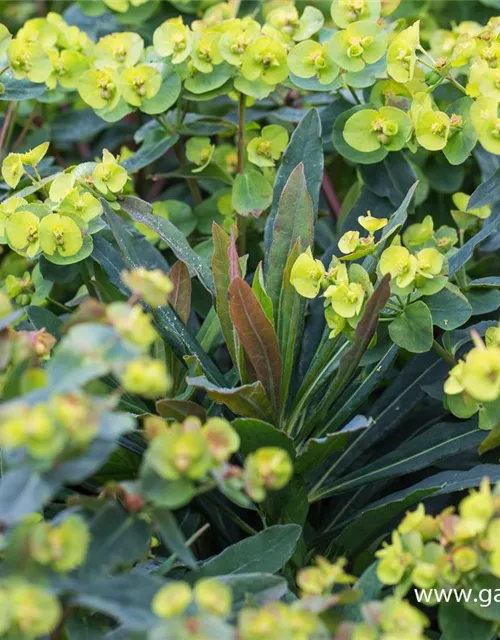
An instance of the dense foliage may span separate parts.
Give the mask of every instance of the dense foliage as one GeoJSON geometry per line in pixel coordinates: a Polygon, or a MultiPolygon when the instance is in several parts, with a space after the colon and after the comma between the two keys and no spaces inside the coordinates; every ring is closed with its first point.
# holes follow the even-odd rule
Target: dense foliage
{"type": "Polygon", "coordinates": [[[0,464],[0,637],[10,640],[323,639],[349,640],[494,639],[500,628],[500,374],[500,24],[498,0],[455,2],[420,0],[247,1],[185,0],[49,0],[0,4],[0,245],[0,464]],[[465,589],[471,597],[457,600],[450,589],[465,589]]]}

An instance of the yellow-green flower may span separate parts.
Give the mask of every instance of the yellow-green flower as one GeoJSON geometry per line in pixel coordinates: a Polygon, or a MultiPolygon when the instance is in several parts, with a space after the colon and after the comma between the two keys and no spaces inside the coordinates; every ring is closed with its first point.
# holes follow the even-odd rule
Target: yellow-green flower
{"type": "Polygon", "coordinates": [[[114,302],[106,306],[106,314],[108,322],[116,329],[123,338],[142,348],[147,349],[156,340],[158,336],[153,326],[151,317],[143,311],[140,305],[130,305],[124,302],[114,302]]]}
{"type": "Polygon", "coordinates": [[[149,398],[156,399],[165,395],[171,383],[170,379],[167,373],[165,363],[159,360],[147,357],[143,357],[132,361],[127,364],[121,378],[122,385],[127,392],[142,395],[149,398]]]}
{"type": "Polygon", "coordinates": [[[52,72],[52,65],[49,56],[39,44],[27,42],[17,39],[15,39],[10,42],[8,49],[8,54],[12,70],[15,78],[19,79],[26,78],[31,81],[37,83],[45,82],[52,72]]]}
{"type": "Polygon", "coordinates": [[[11,153],[2,161],[2,176],[6,183],[13,189],[15,189],[19,183],[24,173],[24,169],[22,159],[22,154],[16,153],[11,153]]]}
{"type": "Polygon", "coordinates": [[[360,283],[354,282],[348,283],[341,283],[337,285],[333,285],[327,288],[324,295],[326,299],[331,305],[334,311],[340,316],[344,318],[352,318],[358,315],[361,311],[365,297],[366,290],[360,283]]]}
{"type": "Polygon", "coordinates": [[[360,233],[357,231],[349,231],[344,233],[340,239],[339,238],[338,246],[341,252],[345,255],[352,253],[358,248],[360,241],[360,233]]]}
{"type": "Polygon", "coordinates": [[[181,581],[174,581],[161,588],[155,595],[152,602],[152,610],[157,616],[166,619],[183,614],[191,602],[193,596],[191,588],[188,583],[181,581]]]}
{"type": "Polygon", "coordinates": [[[95,46],[95,59],[94,63],[96,68],[102,68],[109,67],[113,68],[134,66],[139,60],[144,48],[144,42],[139,34],[131,32],[121,32],[107,35],[101,38],[95,46]]]}
{"type": "Polygon", "coordinates": [[[444,257],[438,250],[431,248],[420,250],[416,255],[417,265],[417,273],[425,278],[430,279],[440,274],[444,263],[444,257]]]}
{"type": "Polygon", "coordinates": [[[461,375],[461,381],[465,389],[474,399],[484,402],[489,402],[494,401],[500,397],[500,347],[486,347],[482,348],[475,348],[467,354],[461,375]]]}
{"type": "Polygon", "coordinates": [[[329,305],[325,309],[324,313],[327,324],[330,330],[329,337],[331,340],[341,334],[346,326],[346,319],[334,311],[333,307],[329,305]]]}
{"type": "Polygon", "coordinates": [[[196,582],[194,590],[194,599],[199,609],[210,614],[220,617],[227,617],[231,611],[232,601],[232,593],[230,588],[222,582],[214,578],[204,578],[196,582]]]}
{"type": "Polygon", "coordinates": [[[79,79],[77,88],[82,100],[95,109],[101,109],[106,108],[110,110],[114,109],[117,105],[120,99],[120,95],[118,87],[119,81],[119,77],[117,71],[109,66],[101,69],[92,69],[83,73],[79,79]]]}
{"type": "Polygon", "coordinates": [[[383,251],[379,264],[380,271],[382,275],[390,274],[391,278],[394,279],[399,288],[404,289],[413,283],[417,272],[418,261],[406,248],[399,246],[391,246],[383,251]]]}
{"type": "Polygon", "coordinates": [[[237,433],[232,427],[229,422],[222,418],[213,417],[209,419],[203,427],[202,432],[207,441],[210,452],[214,460],[219,464],[228,460],[230,456],[238,450],[240,443],[240,439],[237,433]]]}
{"type": "Polygon", "coordinates": [[[81,230],[76,223],[71,218],[57,214],[49,214],[42,219],[39,226],[40,246],[44,253],[51,255],[57,253],[65,258],[77,254],[83,244],[83,238],[81,230]]]}
{"type": "Polygon", "coordinates": [[[288,56],[288,64],[291,72],[301,78],[308,78],[317,77],[319,82],[326,85],[334,81],[340,72],[340,67],[334,61],[330,54],[330,48],[328,43],[320,44],[312,40],[306,40],[294,46],[291,50],[288,56]]]}
{"type": "Polygon", "coordinates": [[[388,48],[387,55],[387,72],[394,80],[402,84],[407,83],[413,79],[417,59],[416,50],[419,45],[420,37],[420,22],[418,22],[399,33],[392,41],[388,48]]]}
{"type": "Polygon", "coordinates": [[[167,304],[169,295],[173,289],[173,284],[169,277],[160,269],[148,270],[142,267],[139,267],[131,271],[123,271],[121,275],[122,280],[133,293],[143,298],[146,303],[152,306],[158,306],[167,304]]]}
{"type": "Polygon", "coordinates": [[[356,72],[360,71],[368,64],[372,64],[378,61],[384,54],[387,48],[388,38],[386,31],[375,22],[368,20],[364,20],[349,25],[346,29],[338,32],[333,35],[330,41],[329,46],[330,55],[334,62],[342,68],[348,71],[356,72]]]}
{"type": "Polygon", "coordinates": [[[222,34],[218,43],[218,47],[221,55],[227,62],[237,67],[241,66],[241,60],[243,55],[247,48],[254,39],[260,35],[260,25],[254,20],[249,17],[247,17],[240,21],[233,21],[231,28],[226,31],[222,34]]]}
{"type": "Polygon", "coordinates": [[[32,639],[48,635],[54,630],[62,614],[62,608],[58,600],[53,594],[39,586],[20,582],[8,586],[6,593],[8,601],[14,628],[19,629],[19,637],[32,639]]]}
{"type": "Polygon", "coordinates": [[[366,216],[362,216],[358,217],[358,223],[366,230],[372,235],[377,231],[385,227],[388,222],[388,218],[376,218],[372,216],[371,211],[367,211],[366,216]]]}
{"type": "Polygon", "coordinates": [[[416,137],[419,144],[427,150],[436,151],[443,149],[447,144],[450,131],[451,122],[449,117],[445,112],[429,110],[421,114],[418,118],[416,126],[416,137]]]}
{"type": "Polygon", "coordinates": [[[491,214],[491,207],[487,205],[479,208],[468,210],[468,205],[470,198],[470,196],[462,192],[458,192],[452,195],[452,200],[453,202],[459,212],[474,216],[480,219],[487,219],[491,214]]]}
{"type": "Polygon", "coordinates": [[[72,571],[84,562],[90,540],[90,533],[87,525],[81,517],[75,514],[70,514],[59,524],[52,524],[43,522],[36,525],[30,537],[30,551],[33,558],[39,563],[51,566],[55,571],[62,572],[72,571]]]}
{"type": "Polygon", "coordinates": [[[275,85],[281,82],[288,76],[287,53],[286,49],[284,45],[268,36],[263,36],[256,39],[253,43],[249,45],[242,57],[241,73],[247,80],[254,81],[260,79],[265,83],[269,85],[275,85]]]}
{"type": "Polygon", "coordinates": [[[400,109],[389,106],[383,106],[378,111],[374,109],[362,109],[353,114],[346,122],[343,133],[344,140],[356,150],[368,153],[379,149],[383,146],[389,151],[397,151],[403,148],[410,136],[412,127],[411,121],[407,114],[400,109]]]}
{"type": "Polygon", "coordinates": [[[396,585],[401,581],[408,568],[413,564],[413,556],[408,552],[404,550],[401,536],[397,531],[393,531],[392,536],[391,545],[384,543],[383,547],[376,552],[375,556],[380,559],[377,565],[377,576],[382,583],[388,585],[396,585]]]}
{"type": "Polygon", "coordinates": [[[380,0],[333,0],[331,7],[331,15],[335,23],[341,28],[346,28],[352,23],[362,20],[377,20],[380,15],[380,0]]]}
{"type": "Polygon", "coordinates": [[[88,192],[81,191],[76,187],[70,190],[63,198],[58,207],[58,212],[62,215],[69,214],[77,217],[86,222],[88,222],[102,214],[102,206],[98,199],[88,192]]]}
{"type": "Polygon", "coordinates": [[[49,148],[50,144],[49,142],[45,142],[26,152],[21,155],[22,164],[34,167],[44,158],[49,148]]]}
{"type": "Polygon", "coordinates": [[[17,251],[31,258],[35,256],[40,250],[39,233],[39,218],[33,213],[26,211],[21,211],[11,215],[7,221],[5,228],[6,236],[10,246],[17,251]]]}
{"type": "Polygon", "coordinates": [[[117,159],[105,148],[103,152],[102,162],[98,163],[92,174],[92,179],[95,186],[99,191],[105,195],[109,192],[116,194],[121,191],[127,182],[128,176],[126,169],[119,165],[117,159]]]}
{"type": "Polygon", "coordinates": [[[266,17],[266,23],[270,25],[279,32],[285,34],[296,41],[302,41],[311,37],[321,29],[324,23],[324,18],[322,12],[318,9],[312,6],[306,6],[300,18],[297,9],[292,5],[286,5],[272,10],[266,17]]]}
{"type": "Polygon", "coordinates": [[[469,495],[460,502],[459,509],[460,521],[455,532],[457,539],[472,537],[477,535],[486,531],[490,520],[494,512],[494,501],[488,479],[484,478],[481,482],[479,491],[472,490],[469,495]]]}
{"type": "Polygon", "coordinates": [[[202,171],[211,161],[215,148],[208,137],[191,137],[186,144],[186,155],[187,159],[198,167],[198,168],[193,171],[197,172],[202,171]]]}
{"type": "Polygon", "coordinates": [[[28,203],[25,199],[16,197],[12,197],[0,203],[0,242],[2,243],[7,242],[5,235],[6,224],[8,220],[16,211],[18,209],[28,203]]]}
{"type": "Polygon", "coordinates": [[[248,157],[249,161],[261,167],[273,167],[288,144],[288,133],[285,128],[279,125],[267,125],[261,131],[261,135],[254,138],[248,143],[247,148],[248,157]]]}
{"type": "Polygon", "coordinates": [[[447,395],[454,395],[464,392],[464,387],[462,381],[462,375],[464,366],[464,362],[460,360],[449,372],[448,377],[444,385],[444,390],[447,395]]]}
{"type": "Polygon", "coordinates": [[[75,89],[79,82],[81,76],[89,67],[89,59],[84,55],[76,51],[67,50],[59,51],[51,50],[47,52],[52,66],[52,71],[46,81],[47,86],[51,89],[55,88],[58,82],[63,87],[69,89],[75,89]]]}
{"type": "Polygon", "coordinates": [[[403,243],[410,249],[426,244],[430,240],[431,240],[434,234],[434,222],[432,216],[427,215],[421,223],[416,223],[408,227],[403,234],[403,243]]]}
{"type": "Polygon", "coordinates": [[[300,255],[295,262],[292,268],[290,276],[290,281],[292,285],[301,296],[312,299],[316,297],[320,291],[322,279],[325,277],[325,268],[321,261],[314,258],[310,247],[305,252],[300,255]]]}
{"type": "Polygon", "coordinates": [[[148,65],[141,64],[125,69],[120,76],[120,91],[125,101],[134,106],[140,107],[144,100],[154,97],[160,89],[162,81],[161,74],[158,70],[148,65]]]}
{"type": "Polygon", "coordinates": [[[215,65],[219,64],[223,61],[223,57],[220,52],[218,46],[219,34],[212,32],[194,33],[191,55],[191,62],[194,67],[202,73],[211,73],[215,65]]]}
{"type": "Polygon", "coordinates": [[[425,627],[429,626],[429,622],[425,615],[418,609],[412,606],[407,602],[395,596],[384,598],[381,606],[379,623],[383,631],[382,638],[393,639],[400,639],[425,640],[424,631],[425,627]]]}
{"type": "Polygon", "coordinates": [[[149,465],[155,470],[158,475],[167,480],[177,480],[181,478],[186,478],[192,480],[200,480],[206,476],[213,463],[207,441],[200,430],[182,432],[179,427],[173,426],[167,431],[154,438],[146,454],[149,465]]]}
{"type": "Polygon", "coordinates": [[[172,63],[179,64],[186,60],[190,54],[192,49],[192,42],[193,38],[191,33],[189,27],[183,24],[182,16],[165,21],[159,28],[158,26],[153,35],[153,44],[156,52],[161,56],[168,57],[172,56],[172,63]]]}
{"type": "Polygon", "coordinates": [[[244,474],[245,484],[245,488],[248,494],[254,501],[259,502],[265,499],[266,495],[266,490],[277,490],[283,488],[289,481],[293,471],[293,466],[289,454],[283,449],[276,447],[264,447],[249,455],[245,460],[244,474]]]}
{"type": "Polygon", "coordinates": [[[471,119],[482,146],[489,152],[498,155],[500,154],[500,119],[498,116],[498,102],[491,98],[479,97],[471,107],[470,112],[471,119]]]}

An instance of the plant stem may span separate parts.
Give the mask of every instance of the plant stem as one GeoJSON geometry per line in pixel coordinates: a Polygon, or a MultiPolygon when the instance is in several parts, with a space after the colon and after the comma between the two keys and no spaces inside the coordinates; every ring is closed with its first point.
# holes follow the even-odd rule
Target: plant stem
{"type": "Polygon", "coordinates": [[[9,104],[4,120],[0,134],[0,152],[3,152],[4,145],[6,138],[7,133],[10,123],[16,104],[13,100],[9,104]]]}
{"type": "Polygon", "coordinates": [[[355,104],[360,105],[362,104],[359,98],[356,93],[351,86],[347,85],[346,86],[353,98],[355,102],[355,104]]]}
{"type": "MultiPolygon", "coordinates": [[[[188,187],[192,194],[195,204],[200,204],[203,202],[203,198],[201,192],[197,183],[195,179],[189,178],[187,180],[188,187]]],[[[187,166],[187,161],[185,155],[184,149],[181,139],[174,146],[174,150],[179,161],[179,165],[183,168],[187,166]]]]}
{"type": "Polygon", "coordinates": [[[339,216],[341,208],[341,205],[337,195],[333,184],[329,176],[326,167],[323,174],[322,186],[324,194],[329,206],[334,222],[336,222],[339,216]]]}
{"type": "MultiPolygon", "coordinates": [[[[238,114],[237,151],[237,173],[242,174],[244,170],[245,152],[245,136],[246,102],[246,98],[245,94],[239,93],[238,114]]],[[[239,255],[244,255],[246,251],[246,218],[237,214],[238,244],[239,255]]]]}
{"type": "Polygon", "coordinates": [[[454,367],[457,363],[452,354],[445,349],[434,339],[432,346],[433,350],[446,362],[451,366],[454,367]]]}
{"type": "Polygon", "coordinates": [[[12,152],[16,152],[24,140],[32,124],[35,117],[37,111],[38,105],[36,102],[19,135],[16,140],[12,148],[12,152]]]}

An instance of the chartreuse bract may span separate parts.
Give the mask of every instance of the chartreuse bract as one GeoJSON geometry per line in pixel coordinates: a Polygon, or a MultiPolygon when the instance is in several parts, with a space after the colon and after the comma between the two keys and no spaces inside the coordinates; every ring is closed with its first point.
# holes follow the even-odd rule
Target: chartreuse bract
{"type": "Polygon", "coordinates": [[[327,3],[122,0],[58,3],[2,3],[0,13],[0,426],[0,637],[10,640],[60,639],[353,640],[493,639],[500,623],[496,605],[483,606],[484,594],[500,590],[498,434],[500,427],[499,101],[500,21],[490,0],[462,3],[453,17],[447,3],[412,3],[395,0],[336,0],[327,3]],[[420,589],[470,589],[469,601],[418,599],[420,589]]]}

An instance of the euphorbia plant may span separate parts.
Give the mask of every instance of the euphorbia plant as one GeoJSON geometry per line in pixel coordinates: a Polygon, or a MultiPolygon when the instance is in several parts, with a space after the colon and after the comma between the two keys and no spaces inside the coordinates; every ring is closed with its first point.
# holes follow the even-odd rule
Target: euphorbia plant
{"type": "Polygon", "coordinates": [[[349,0],[296,5],[286,0],[258,3],[137,0],[52,3],[0,8],[6,24],[0,28],[1,173],[0,232],[0,365],[2,373],[0,513],[1,527],[0,636],[11,639],[131,638],[345,639],[493,638],[500,620],[495,606],[417,598],[414,589],[469,588],[473,594],[500,588],[496,449],[500,419],[498,103],[499,20],[487,3],[465,3],[452,24],[445,6],[424,7],[395,0],[349,0]]]}

